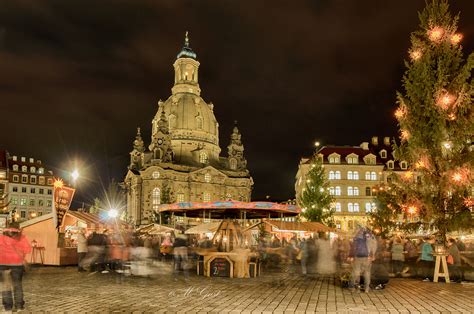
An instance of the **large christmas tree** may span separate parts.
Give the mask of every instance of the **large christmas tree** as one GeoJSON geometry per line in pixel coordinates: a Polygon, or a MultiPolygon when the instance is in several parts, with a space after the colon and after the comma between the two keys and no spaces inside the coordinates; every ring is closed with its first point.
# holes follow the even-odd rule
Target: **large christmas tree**
{"type": "Polygon", "coordinates": [[[303,211],[302,215],[306,220],[311,221],[321,222],[332,227],[334,224],[332,216],[333,214],[333,209],[331,208],[331,204],[334,200],[332,196],[329,192],[329,183],[326,178],[324,169],[321,161],[317,158],[313,158],[310,168],[306,176],[306,184],[299,202],[303,211]]]}
{"type": "Polygon", "coordinates": [[[395,114],[399,122],[401,144],[395,147],[396,158],[400,161],[407,161],[410,170],[394,181],[388,192],[397,196],[397,204],[387,205],[395,212],[401,210],[406,214],[417,215],[424,228],[436,228],[442,237],[449,231],[472,227],[472,186],[473,146],[472,141],[474,133],[472,102],[474,87],[471,75],[474,63],[474,54],[471,53],[466,61],[463,57],[461,42],[463,37],[457,30],[458,15],[453,17],[449,11],[449,6],[446,0],[432,0],[419,15],[421,28],[411,34],[410,61],[406,61],[406,70],[403,80],[404,91],[397,94],[398,109],[395,114]]]}

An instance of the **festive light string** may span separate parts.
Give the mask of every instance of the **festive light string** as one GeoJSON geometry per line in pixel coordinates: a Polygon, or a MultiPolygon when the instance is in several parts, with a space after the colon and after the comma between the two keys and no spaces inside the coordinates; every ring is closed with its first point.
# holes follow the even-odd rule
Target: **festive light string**
{"type": "Polygon", "coordinates": [[[422,57],[422,53],[421,49],[414,49],[409,52],[410,57],[413,61],[417,61],[418,60],[422,57]]]}
{"type": "Polygon", "coordinates": [[[455,97],[451,94],[446,92],[439,97],[438,98],[437,103],[441,108],[445,110],[449,108],[454,102],[455,101],[455,97]]]}
{"type": "Polygon", "coordinates": [[[463,35],[459,33],[456,33],[451,36],[450,40],[453,45],[456,45],[460,43],[463,38],[463,35]]]}
{"type": "Polygon", "coordinates": [[[428,31],[427,33],[430,40],[435,42],[439,42],[442,38],[444,34],[444,29],[440,27],[436,26],[429,30],[428,31]]]}
{"type": "Polygon", "coordinates": [[[409,139],[410,135],[410,133],[406,130],[402,130],[401,132],[401,136],[402,140],[406,140],[405,141],[409,139]]]}

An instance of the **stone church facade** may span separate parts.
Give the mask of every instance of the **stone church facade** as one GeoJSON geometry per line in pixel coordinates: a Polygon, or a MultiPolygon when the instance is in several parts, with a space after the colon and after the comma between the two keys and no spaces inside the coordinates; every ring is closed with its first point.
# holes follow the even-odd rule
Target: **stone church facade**
{"type": "Polygon", "coordinates": [[[157,112],[152,121],[152,132],[150,144],[145,146],[139,127],[130,154],[130,162],[124,182],[127,192],[127,215],[139,226],[153,221],[153,214],[162,202],[203,202],[221,200],[229,200],[250,201],[253,181],[248,170],[240,132],[235,124],[227,150],[227,157],[220,157],[221,149],[219,145],[219,125],[213,112],[214,104],[203,101],[198,81],[199,62],[195,53],[189,46],[189,40],[186,33],[185,43],[174,64],[175,77],[171,95],[167,100],[158,102],[157,112]]]}

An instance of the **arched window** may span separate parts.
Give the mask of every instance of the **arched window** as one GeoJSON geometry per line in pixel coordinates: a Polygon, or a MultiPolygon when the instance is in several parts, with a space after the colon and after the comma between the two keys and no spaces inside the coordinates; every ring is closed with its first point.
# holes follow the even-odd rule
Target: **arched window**
{"type": "Polygon", "coordinates": [[[36,171],[36,167],[32,166],[31,168],[30,166],[30,171],[31,173],[35,173],[36,171]]]}
{"type": "Polygon", "coordinates": [[[372,209],[371,204],[371,203],[366,202],[365,205],[365,211],[367,212],[371,212],[371,207],[372,209]]]}
{"type": "Polygon", "coordinates": [[[211,201],[211,197],[209,192],[203,192],[203,201],[205,202],[209,202],[211,201]]]}
{"type": "Polygon", "coordinates": [[[353,174],[353,180],[359,180],[359,172],[358,171],[354,171],[353,174]]]}
{"type": "Polygon", "coordinates": [[[203,118],[201,116],[197,116],[196,119],[196,123],[197,129],[203,129],[203,118]]]}
{"type": "Polygon", "coordinates": [[[371,180],[377,180],[377,176],[376,172],[371,172],[371,180]]]}
{"type": "Polygon", "coordinates": [[[154,171],[152,174],[152,178],[155,179],[161,178],[160,177],[160,172],[158,171],[154,171]]]}
{"type": "Polygon", "coordinates": [[[366,196],[371,196],[371,188],[370,187],[366,187],[365,192],[366,190],[366,196]]]}
{"type": "Polygon", "coordinates": [[[347,174],[347,178],[348,180],[352,180],[353,178],[353,172],[352,171],[348,171],[347,174]]]}
{"type": "Polygon", "coordinates": [[[27,166],[22,166],[21,170],[22,168],[22,172],[27,172],[27,166]]]}
{"type": "Polygon", "coordinates": [[[158,211],[160,203],[161,203],[161,193],[160,188],[157,187],[152,190],[152,210],[154,211],[158,211]]]}
{"type": "Polygon", "coordinates": [[[329,171],[329,180],[331,180],[335,179],[335,176],[334,171],[329,171]]]}
{"type": "Polygon", "coordinates": [[[334,187],[330,187],[329,190],[329,194],[331,195],[335,195],[335,191],[334,187]]]}
{"type": "Polygon", "coordinates": [[[335,171],[335,179],[340,180],[341,178],[341,172],[339,171],[335,171]]]}
{"type": "Polygon", "coordinates": [[[353,208],[354,212],[359,212],[360,209],[359,204],[360,203],[354,203],[353,208]]]}
{"type": "Polygon", "coordinates": [[[16,165],[13,165],[13,171],[18,171],[19,167],[18,169],[18,165],[14,164],[16,165]]]}
{"type": "MultiPolygon", "coordinates": [[[[237,168],[237,160],[233,158],[231,159],[230,160],[230,167],[232,170],[236,170],[237,168]]],[[[301,177],[300,179],[300,184],[301,182],[301,177]]]]}
{"type": "Polygon", "coordinates": [[[335,195],[341,195],[341,187],[340,186],[336,186],[335,189],[335,195]]]}
{"type": "Polygon", "coordinates": [[[355,194],[352,194],[358,196],[359,194],[359,188],[358,187],[354,187],[353,192],[355,194]]]}
{"type": "Polygon", "coordinates": [[[210,173],[206,173],[204,176],[204,181],[208,183],[211,182],[211,175],[210,173]]]}
{"type": "Polygon", "coordinates": [[[353,192],[354,194],[353,187],[349,186],[348,188],[347,186],[347,195],[354,195],[353,192]]]}
{"type": "Polygon", "coordinates": [[[370,174],[371,173],[367,171],[365,174],[365,180],[370,180],[371,179],[370,174]]]}
{"type": "Polygon", "coordinates": [[[201,151],[199,155],[199,162],[205,164],[209,163],[208,162],[208,157],[207,152],[203,151],[201,151]]]}
{"type": "Polygon", "coordinates": [[[341,212],[341,203],[337,202],[335,205],[335,211],[337,212],[341,212]]]}
{"type": "Polygon", "coordinates": [[[349,212],[353,212],[354,210],[354,204],[352,203],[348,203],[348,210],[349,212]]]}

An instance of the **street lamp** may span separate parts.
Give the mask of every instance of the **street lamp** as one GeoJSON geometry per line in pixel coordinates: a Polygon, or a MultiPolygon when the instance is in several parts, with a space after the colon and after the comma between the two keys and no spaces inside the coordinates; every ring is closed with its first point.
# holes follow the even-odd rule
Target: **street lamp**
{"type": "Polygon", "coordinates": [[[71,174],[71,176],[73,180],[74,183],[78,178],[79,176],[79,173],[77,169],[75,169],[71,174]]]}
{"type": "Polygon", "coordinates": [[[314,144],[316,148],[320,146],[320,142],[318,141],[317,140],[314,144]]]}
{"type": "Polygon", "coordinates": [[[118,215],[118,211],[115,209],[110,209],[108,212],[108,216],[111,218],[116,218],[118,215]]]}

